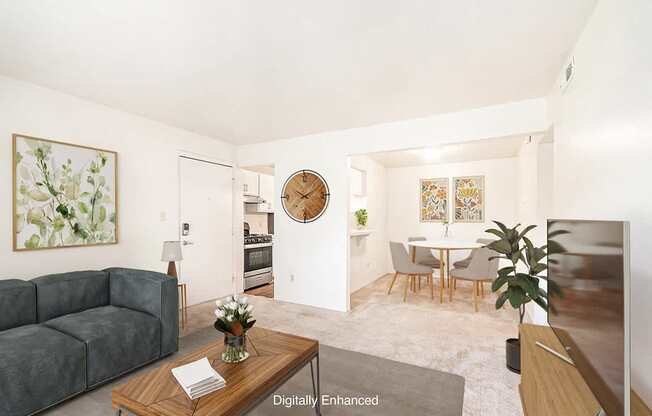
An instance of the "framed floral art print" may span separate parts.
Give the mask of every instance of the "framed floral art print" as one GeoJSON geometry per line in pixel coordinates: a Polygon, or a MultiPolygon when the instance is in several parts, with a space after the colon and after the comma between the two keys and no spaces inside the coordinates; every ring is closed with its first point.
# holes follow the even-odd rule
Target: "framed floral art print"
{"type": "Polygon", "coordinates": [[[448,200],[449,196],[448,178],[435,178],[431,179],[420,179],[420,222],[446,222],[448,219],[448,200]]]}
{"type": "Polygon", "coordinates": [[[454,196],[454,222],[461,223],[479,223],[485,221],[485,185],[484,176],[470,176],[466,177],[457,177],[453,178],[454,196]]]}
{"type": "Polygon", "coordinates": [[[117,244],[117,152],[14,134],[13,139],[13,247],[15,251],[109,244],[117,244]]]}

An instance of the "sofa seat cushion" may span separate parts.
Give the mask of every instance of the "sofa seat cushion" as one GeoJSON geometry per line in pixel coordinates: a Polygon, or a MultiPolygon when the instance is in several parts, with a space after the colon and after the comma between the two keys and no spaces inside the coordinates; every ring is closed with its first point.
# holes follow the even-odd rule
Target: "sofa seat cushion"
{"type": "Polygon", "coordinates": [[[87,384],[90,388],[156,359],[160,357],[160,323],[158,319],[145,313],[113,306],[104,306],[60,317],[46,322],[45,325],[72,336],[86,344],[87,364],[87,384]]]}
{"type": "Polygon", "coordinates": [[[74,338],[50,328],[40,325],[28,325],[0,332],[0,415],[26,415],[47,407],[85,390],[86,368],[85,345],[74,338]]]}

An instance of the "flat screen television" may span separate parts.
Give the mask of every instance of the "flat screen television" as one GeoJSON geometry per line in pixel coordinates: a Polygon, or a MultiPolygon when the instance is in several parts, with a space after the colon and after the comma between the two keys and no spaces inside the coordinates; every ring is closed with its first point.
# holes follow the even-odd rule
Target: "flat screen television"
{"type": "Polygon", "coordinates": [[[548,220],[548,299],[549,305],[548,322],[589,387],[608,416],[628,416],[630,403],[629,273],[629,223],[620,221],[548,220]]]}

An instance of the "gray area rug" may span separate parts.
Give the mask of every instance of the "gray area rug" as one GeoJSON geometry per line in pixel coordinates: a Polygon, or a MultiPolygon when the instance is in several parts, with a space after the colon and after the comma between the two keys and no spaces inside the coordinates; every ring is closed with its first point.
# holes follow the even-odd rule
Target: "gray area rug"
{"type": "MultiPolygon", "coordinates": [[[[322,407],[322,415],[397,415],[404,416],[419,415],[458,416],[462,415],[465,378],[452,374],[405,364],[368,355],[327,346],[322,344],[320,348],[321,394],[329,396],[332,404],[322,407]],[[359,400],[359,405],[346,405],[346,401],[368,397],[372,404],[365,405],[359,400]]],[[[249,414],[254,416],[277,415],[314,415],[314,409],[298,402],[312,394],[310,367],[306,366],[276,392],[249,414]]],[[[112,416],[111,401],[111,391],[114,386],[124,383],[128,379],[158,366],[158,362],[119,379],[112,383],[68,401],[44,413],[50,416],[112,416]]],[[[180,352],[167,360],[190,352],[222,336],[211,327],[198,331],[180,339],[180,352]]]]}

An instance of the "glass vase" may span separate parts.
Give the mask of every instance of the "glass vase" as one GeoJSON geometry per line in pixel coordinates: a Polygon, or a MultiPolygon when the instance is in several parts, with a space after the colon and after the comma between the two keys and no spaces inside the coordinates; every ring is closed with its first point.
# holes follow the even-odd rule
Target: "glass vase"
{"type": "Polygon", "coordinates": [[[224,337],[224,343],[225,349],[221,356],[222,361],[229,363],[236,363],[241,362],[245,360],[249,357],[249,353],[246,350],[246,338],[244,335],[240,336],[236,336],[225,334],[224,337]]]}
{"type": "Polygon", "coordinates": [[[443,239],[447,239],[451,237],[451,234],[449,228],[449,224],[444,224],[444,230],[442,236],[443,239]]]}

